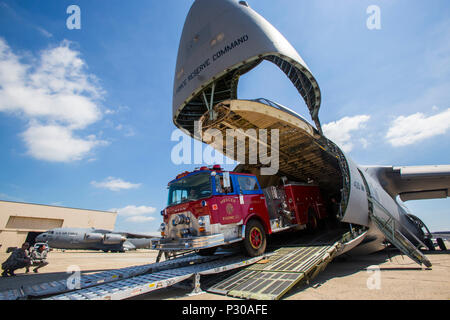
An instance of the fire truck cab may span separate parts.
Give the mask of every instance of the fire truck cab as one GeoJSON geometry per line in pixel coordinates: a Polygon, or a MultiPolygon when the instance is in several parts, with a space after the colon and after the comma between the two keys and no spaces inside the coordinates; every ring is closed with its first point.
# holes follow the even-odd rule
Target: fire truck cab
{"type": "Polygon", "coordinates": [[[267,235],[290,229],[316,228],[319,221],[328,215],[318,186],[302,183],[286,183],[281,186],[270,186],[262,190],[256,176],[251,174],[223,171],[220,166],[216,165],[211,168],[203,167],[192,172],[186,172],[179,175],[168,184],[169,193],[167,207],[161,212],[163,219],[160,229],[162,237],[153,241],[153,248],[164,251],[199,250],[200,254],[212,254],[218,246],[227,245],[241,241],[245,253],[250,256],[260,255],[265,252],[267,241],[267,235]]]}

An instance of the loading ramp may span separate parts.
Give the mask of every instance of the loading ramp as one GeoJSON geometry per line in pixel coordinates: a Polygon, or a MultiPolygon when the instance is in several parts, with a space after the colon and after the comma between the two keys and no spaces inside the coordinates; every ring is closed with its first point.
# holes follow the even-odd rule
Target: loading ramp
{"type": "Polygon", "coordinates": [[[263,258],[263,256],[247,259],[240,256],[232,256],[198,264],[156,272],[100,285],[58,295],[47,298],[44,300],[121,300],[148,293],[160,289],[172,286],[190,278],[194,278],[194,289],[200,288],[200,276],[207,275],[229,271],[233,269],[240,268],[253,263],[263,258]]]}
{"type": "Polygon", "coordinates": [[[309,281],[322,271],[333,259],[339,252],[345,242],[352,235],[349,233],[344,233],[337,237],[335,236],[327,241],[313,241],[313,243],[300,244],[283,247],[275,250],[267,259],[263,259],[214,285],[207,290],[208,292],[246,299],[269,300],[278,300],[297,284],[301,281],[309,281]]]}

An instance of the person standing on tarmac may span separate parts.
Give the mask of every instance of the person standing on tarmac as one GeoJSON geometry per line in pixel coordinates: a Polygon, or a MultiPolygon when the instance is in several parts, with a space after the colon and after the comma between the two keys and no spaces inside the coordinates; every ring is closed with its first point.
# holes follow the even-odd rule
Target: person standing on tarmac
{"type": "Polygon", "coordinates": [[[16,248],[6,261],[2,263],[2,269],[4,270],[1,277],[15,276],[14,271],[21,268],[27,267],[31,264],[31,260],[27,252],[29,248],[29,243],[25,242],[21,248],[16,248]]]}

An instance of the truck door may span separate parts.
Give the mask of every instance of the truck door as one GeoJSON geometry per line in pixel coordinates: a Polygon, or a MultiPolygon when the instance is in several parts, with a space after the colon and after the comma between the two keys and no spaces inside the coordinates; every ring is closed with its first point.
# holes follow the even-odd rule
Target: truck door
{"type": "Polygon", "coordinates": [[[235,178],[239,187],[239,199],[243,214],[245,216],[253,214],[256,214],[261,217],[267,226],[269,222],[268,220],[269,218],[264,195],[255,176],[245,175],[236,175],[235,178]]]}
{"type": "Polygon", "coordinates": [[[227,224],[238,223],[242,218],[242,211],[241,206],[239,200],[239,196],[236,190],[234,179],[230,178],[232,177],[228,172],[216,174],[213,180],[213,186],[215,203],[217,210],[216,218],[220,224],[227,224]]]}

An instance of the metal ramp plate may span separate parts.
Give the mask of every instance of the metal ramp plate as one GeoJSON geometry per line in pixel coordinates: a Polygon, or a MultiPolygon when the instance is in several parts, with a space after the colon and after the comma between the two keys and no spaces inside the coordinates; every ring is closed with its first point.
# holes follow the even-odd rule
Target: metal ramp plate
{"type": "MultiPolygon", "coordinates": [[[[81,275],[80,282],[80,289],[82,289],[98,285],[100,284],[112,282],[137,276],[145,273],[154,272],[187,266],[198,263],[202,263],[221,258],[221,255],[207,256],[201,256],[194,254],[180,257],[171,260],[167,260],[162,262],[111,270],[85,275],[81,275]]],[[[0,300],[11,300],[24,299],[28,297],[39,297],[57,294],[70,291],[67,286],[67,279],[62,280],[42,283],[24,287],[19,289],[13,289],[6,291],[0,293],[0,300]]]]}
{"type": "Polygon", "coordinates": [[[340,241],[333,244],[313,246],[287,247],[276,250],[268,259],[262,260],[209,288],[207,292],[222,294],[240,298],[264,300],[278,300],[294,286],[303,279],[309,280],[319,273],[333,258],[336,254],[340,245],[340,241]]]}
{"type": "Polygon", "coordinates": [[[250,259],[246,259],[239,257],[233,257],[218,259],[210,262],[206,262],[199,264],[194,264],[189,266],[156,272],[100,285],[54,296],[48,298],[45,300],[120,300],[147,293],[159,289],[171,286],[196,275],[204,275],[217,273],[243,267],[254,263],[264,257],[257,257],[250,259]]]}

